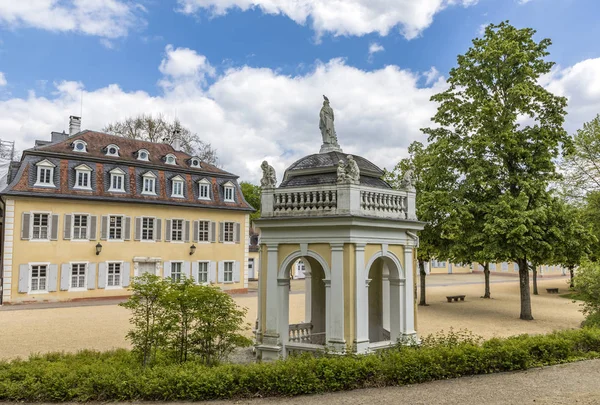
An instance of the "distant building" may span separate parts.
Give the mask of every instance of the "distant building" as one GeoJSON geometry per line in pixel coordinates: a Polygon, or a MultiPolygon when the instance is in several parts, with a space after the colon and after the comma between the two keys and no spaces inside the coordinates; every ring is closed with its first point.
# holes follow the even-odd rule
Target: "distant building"
{"type": "Polygon", "coordinates": [[[2,265],[3,303],[15,303],[35,301],[60,301],[128,295],[132,277],[150,273],[178,280],[184,277],[192,277],[198,282],[215,284],[223,289],[244,291],[247,287],[249,250],[249,213],[253,210],[244,199],[235,175],[222,170],[182,151],[180,141],[176,138],[172,145],[140,141],[87,130],[79,131],[80,119],[72,116],[70,134],[52,133],[52,141],[37,141],[35,147],[24,151],[18,170],[12,170],[7,188],[0,194],[4,213],[2,265]]]}

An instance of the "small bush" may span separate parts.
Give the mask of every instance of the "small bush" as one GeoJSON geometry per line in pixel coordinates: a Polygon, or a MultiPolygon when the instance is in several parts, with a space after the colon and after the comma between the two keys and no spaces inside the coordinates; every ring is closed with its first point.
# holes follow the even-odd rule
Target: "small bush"
{"type": "Polygon", "coordinates": [[[401,346],[372,355],[325,355],[317,358],[307,354],[272,363],[207,366],[198,361],[190,361],[180,364],[158,362],[152,367],[143,367],[136,353],[124,350],[105,352],[86,351],[74,354],[56,353],[32,356],[25,361],[0,362],[0,401],[136,401],[140,400],[167,401],[185,400],[189,401],[276,396],[292,396],[373,387],[411,384],[470,375],[519,370],[540,366],[600,357],[600,328],[585,328],[535,336],[522,335],[504,339],[495,338],[484,342],[464,331],[453,332],[424,338],[425,344],[420,346],[401,346]]]}

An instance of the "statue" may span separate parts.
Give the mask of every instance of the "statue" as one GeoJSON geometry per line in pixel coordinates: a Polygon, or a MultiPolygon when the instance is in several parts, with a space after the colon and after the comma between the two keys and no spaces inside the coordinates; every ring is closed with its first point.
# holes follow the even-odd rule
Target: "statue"
{"type": "Polygon", "coordinates": [[[329,100],[325,95],[323,95],[324,99],[323,106],[320,111],[320,116],[319,127],[321,131],[323,142],[322,148],[334,148],[331,150],[339,150],[339,147],[335,130],[334,125],[334,113],[332,108],[330,107],[329,100]]]}
{"type": "Polygon", "coordinates": [[[359,184],[360,176],[360,171],[358,165],[355,160],[354,160],[352,155],[347,155],[348,160],[345,168],[347,181],[351,184],[359,184]]]}
{"type": "Polygon", "coordinates": [[[273,167],[269,165],[267,161],[262,161],[261,168],[263,172],[263,176],[261,180],[261,188],[274,188],[277,182],[276,175],[275,171],[273,167]]]}
{"type": "Polygon", "coordinates": [[[345,183],[346,179],[346,173],[344,161],[340,159],[338,162],[337,173],[337,183],[340,184],[345,183]]]}
{"type": "Polygon", "coordinates": [[[400,187],[409,190],[413,190],[415,189],[414,185],[415,177],[414,172],[412,168],[410,168],[404,173],[403,178],[400,183],[400,187]]]}

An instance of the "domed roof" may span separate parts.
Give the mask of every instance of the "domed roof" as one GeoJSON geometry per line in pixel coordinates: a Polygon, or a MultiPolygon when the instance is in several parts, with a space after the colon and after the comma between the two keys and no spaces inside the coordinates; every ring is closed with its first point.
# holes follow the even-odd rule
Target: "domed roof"
{"type": "MultiPolygon", "coordinates": [[[[320,185],[337,184],[337,168],[339,160],[347,161],[350,154],[336,151],[313,154],[304,157],[296,161],[285,171],[284,178],[279,187],[296,187],[316,185],[320,185]]],[[[389,184],[381,179],[384,173],[380,168],[368,160],[360,156],[352,155],[358,166],[360,171],[360,184],[365,186],[389,189],[392,187],[389,184]]]]}

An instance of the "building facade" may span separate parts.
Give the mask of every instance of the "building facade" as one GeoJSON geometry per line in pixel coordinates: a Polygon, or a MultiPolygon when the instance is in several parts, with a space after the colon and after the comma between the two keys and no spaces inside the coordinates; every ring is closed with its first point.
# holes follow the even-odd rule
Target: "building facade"
{"type": "Polygon", "coordinates": [[[126,296],[133,277],[148,273],[179,280],[184,277],[193,277],[197,282],[215,284],[224,290],[243,291],[247,288],[249,213],[253,210],[244,199],[235,176],[182,151],[177,138],[172,145],[139,141],[92,131],[79,131],[77,117],[72,117],[71,134],[53,133],[51,142],[37,141],[34,148],[24,151],[18,170],[11,174],[11,182],[1,195],[4,212],[2,267],[3,303],[15,303],[126,296]]]}

